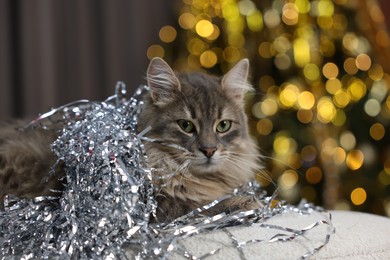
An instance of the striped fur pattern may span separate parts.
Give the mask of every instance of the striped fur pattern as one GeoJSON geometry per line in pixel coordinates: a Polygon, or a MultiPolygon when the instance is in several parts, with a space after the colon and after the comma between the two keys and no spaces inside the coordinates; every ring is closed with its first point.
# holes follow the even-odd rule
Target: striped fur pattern
{"type": "MultiPolygon", "coordinates": [[[[189,211],[229,193],[234,189],[254,179],[255,173],[261,168],[258,151],[255,144],[248,134],[247,118],[244,112],[244,93],[250,89],[247,81],[249,62],[245,59],[241,61],[222,78],[200,73],[175,73],[162,59],[156,58],[151,61],[148,70],[147,78],[150,89],[150,96],[146,98],[144,110],[140,117],[139,126],[140,131],[151,125],[151,129],[146,135],[163,143],[173,144],[179,147],[167,146],[151,142],[146,144],[148,162],[155,171],[153,180],[157,191],[158,208],[157,217],[159,221],[171,220],[189,211]],[[181,119],[193,124],[193,130],[189,132],[184,131],[180,126],[181,119]],[[232,122],[230,128],[225,132],[218,132],[218,124],[226,121],[232,122]],[[208,154],[205,150],[212,151],[208,154]]],[[[220,206],[220,210],[251,204],[241,198],[235,198],[220,206]]]]}
{"type": "MultiPolygon", "coordinates": [[[[247,118],[244,112],[243,96],[245,92],[251,89],[247,82],[249,60],[242,60],[222,78],[200,73],[175,73],[162,59],[156,58],[150,62],[147,74],[147,79],[151,94],[145,96],[145,105],[139,120],[138,131],[142,131],[148,127],[152,127],[147,135],[161,143],[170,144],[169,146],[152,142],[145,143],[149,166],[154,169],[153,180],[155,186],[158,205],[156,221],[169,221],[230,192],[234,189],[252,180],[260,167],[258,150],[248,133],[247,118]],[[192,131],[187,132],[182,129],[179,122],[192,123],[192,131]],[[218,132],[217,129],[221,122],[231,122],[226,131],[218,132]]],[[[47,177],[55,158],[50,149],[50,145],[56,138],[56,133],[40,129],[17,130],[23,123],[0,126],[0,206],[6,193],[28,198],[45,195],[59,195],[51,191],[62,189],[62,184],[58,179],[64,174],[62,169],[57,169],[57,175],[47,177]]],[[[223,203],[207,213],[211,214],[222,210],[252,207],[252,201],[246,198],[234,198],[223,203]]]]}
{"type": "Polygon", "coordinates": [[[24,126],[26,122],[14,122],[7,124],[0,125],[0,210],[3,206],[3,200],[6,194],[11,194],[23,198],[31,198],[39,196],[48,195],[59,196],[55,191],[61,190],[63,186],[59,179],[65,174],[61,168],[57,169],[56,174],[48,175],[52,165],[56,160],[50,148],[50,144],[56,139],[56,133],[40,129],[27,129],[21,132],[19,128],[24,126]]]}

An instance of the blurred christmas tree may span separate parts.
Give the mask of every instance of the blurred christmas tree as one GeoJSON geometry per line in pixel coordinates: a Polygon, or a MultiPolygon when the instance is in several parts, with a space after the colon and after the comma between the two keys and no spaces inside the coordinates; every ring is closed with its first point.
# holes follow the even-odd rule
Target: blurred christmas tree
{"type": "MultiPolygon", "coordinates": [[[[281,189],[281,196],[290,202],[296,202],[303,198],[329,208],[350,209],[390,215],[390,106],[389,85],[390,37],[385,27],[384,16],[375,0],[290,0],[286,1],[280,0],[184,0],[178,4],[177,24],[164,26],[160,31],[161,44],[151,45],[147,54],[149,58],[156,56],[163,57],[177,69],[204,69],[213,73],[223,73],[241,58],[248,57],[252,65],[253,84],[258,94],[250,100],[253,130],[264,154],[270,157],[267,164],[268,172],[281,189]]],[[[260,179],[264,186],[275,188],[264,179],[260,179]]]]}

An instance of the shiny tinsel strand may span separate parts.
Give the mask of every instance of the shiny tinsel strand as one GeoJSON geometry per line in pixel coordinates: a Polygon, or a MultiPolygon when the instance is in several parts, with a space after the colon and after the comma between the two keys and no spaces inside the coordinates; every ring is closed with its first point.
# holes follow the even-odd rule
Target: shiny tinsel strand
{"type": "Polygon", "coordinates": [[[277,194],[267,197],[257,184],[251,183],[236,190],[232,193],[178,218],[170,223],[150,223],[150,218],[155,212],[157,204],[153,197],[152,172],[146,165],[147,160],[143,145],[143,141],[156,142],[143,136],[147,129],[139,134],[135,133],[138,119],[143,104],[140,97],[147,87],[140,87],[132,97],[127,100],[125,84],[119,82],[116,87],[116,93],[103,102],[77,101],[48,112],[40,116],[26,127],[40,127],[44,129],[58,129],[59,137],[52,145],[52,150],[58,158],[57,163],[52,167],[53,171],[59,163],[65,166],[66,176],[64,180],[65,189],[60,197],[39,197],[28,200],[7,196],[5,202],[5,210],[0,212],[0,258],[21,258],[25,259],[50,258],[72,259],[155,258],[165,259],[173,254],[194,259],[204,258],[220,253],[221,247],[199,256],[188,252],[186,248],[179,245],[178,241],[197,234],[211,232],[217,229],[223,229],[233,241],[231,245],[239,251],[241,258],[246,257],[242,249],[247,244],[257,243],[288,242],[323,224],[328,227],[321,245],[306,252],[302,252],[302,258],[310,257],[327,244],[334,230],[330,217],[324,212],[322,218],[301,230],[262,223],[275,216],[290,212],[301,215],[305,215],[323,211],[310,204],[302,203],[297,207],[280,203],[274,204],[277,194]],[[253,196],[259,203],[259,209],[222,213],[209,217],[201,213],[231,196],[249,196],[253,196]],[[227,229],[233,226],[251,226],[256,224],[258,228],[274,229],[285,232],[268,239],[257,238],[249,241],[238,242],[237,238],[227,229]]]}

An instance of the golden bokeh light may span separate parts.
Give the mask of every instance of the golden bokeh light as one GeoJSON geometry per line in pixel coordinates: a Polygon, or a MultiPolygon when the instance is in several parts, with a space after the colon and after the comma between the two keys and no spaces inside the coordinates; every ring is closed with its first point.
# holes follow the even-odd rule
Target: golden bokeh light
{"type": "Polygon", "coordinates": [[[281,54],[276,55],[274,62],[275,66],[280,70],[286,70],[290,68],[292,62],[288,54],[283,53],[281,54]]]}
{"type": "Polygon", "coordinates": [[[286,3],[283,7],[282,18],[283,22],[287,25],[294,25],[298,23],[299,13],[298,7],[293,3],[286,3]]]}
{"type": "MultiPolygon", "coordinates": [[[[295,40],[293,44],[294,56],[294,60],[297,66],[299,67],[303,67],[309,63],[310,61],[311,56],[310,53],[310,47],[309,43],[306,39],[300,38],[299,38],[295,40]]],[[[310,74],[309,77],[310,79],[310,74]]]]}
{"type": "Polygon", "coordinates": [[[324,65],[322,69],[323,75],[328,79],[337,78],[338,74],[339,74],[339,70],[336,64],[329,62],[324,65]]]}
{"type": "Polygon", "coordinates": [[[253,116],[254,116],[259,119],[263,118],[266,116],[262,113],[261,108],[261,106],[262,102],[260,101],[255,103],[254,103],[251,110],[252,110],[252,112],[253,116]]]}
{"type": "Polygon", "coordinates": [[[228,37],[228,42],[230,46],[232,46],[240,48],[244,46],[245,42],[245,37],[240,33],[231,33],[228,37]]]}
{"type": "Polygon", "coordinates": [[[342,88],[342,82],[338,79],[334,78],[330,78],[332,79],[327,80],[325,84],[325,87],[328,93],[333,94],[333,95],[342,88]]]}
{"type": "Polygon", "coordinates": [[[154,57],[158,57],[163,58],[165,53],[165,52],[164,48],[160,45],[151,45],[147,50],[147,56],[149,59],[150,60],[154,58],[154,57]]]}
{"type": "Polygon", "coordinates": [[[333,160],[336,165],[340,165],[345,162],[346,158],[346,154],[347,155],[344,149],[340,147],[337,147],[334,152],[333,160]]]}
{"type": "Polygon", "coordinates": [[[359,150],[353,150],[349,152],[346,158],[346,163],[348,168],[352,170],[357,170],[361,168],[363,164],[364,160],[364,153],[359,150]]]}
{"type": "Polygon", "coordinates": [[[262,30],[263,28],[263,18],[262,13],[258,10],[256,10],[249,13],[246,18],[248,28],[252,31],[254,32],[258,32],[262,30]]]}
{"type": "Polygon", "coordinates": [[[290,167],[290,169],[297,169],[301,167],[302,165],[302,163],[301,158],[299,153],[295,152],[290,154],[289,155],[286,162],[290,167]]]}
{"type": "Polygon", "coordinates": [[[326,38],[322,38],[320,42],[320,50],[325,57],[331,57],[335,54],[336,48],[335,44],[331,41],[326,38]]]}
{"type": "Polygon", "coordinates": [[[285,53],[289,50],[291,49],[291,45],[289,39],[287,37],[283,36],[280,36],[276,38],[273,43],[273,46],[276,52],[281,53],[285,53]]]}
{"type": "Polygon", "coordinates": [[[334,153],[338,146],[338,145],[335,139],[329,137],[324,140],[321,145],[322,149],[321,150],[321,156],[323,161],[327,161],[328,159],[333,157],[334,153]]]}
{"type": "Polygon", "coordinates": [[[375,99],[381,102],[382,101],[386,98],[388,93],[389,87],[387,82],[385,81],[387,80],[381,80],[373,82],[370,92],[370,96],[375,99]]]}
{"type": "Polygon", "coordinates": [[[228,21],[236,21],[240,16],[240,12],[238,7],[234,2],[230,1],[224,1],[222,5],[222,13],[224,18],[228,21]]]}
{"type": "Polygon", "coordinates": [[[321,16],[317,18],[317,23],[321,29],[327,30],[331,29],[334,23],[333,17],[329,16],[321,16]]]}
{"type": "Polygon", "coordinates": [[[376,43],[380,46],[385,47],[389,47],[390,43],[390,38],[389,34],[386,30],[382,29],[380,29],[376,34],[376,43]]]}
{"type": "Polygon", "coordinates": [[[282,90],[279,95],[279,100],[283,106],[288,107],[293,107],[298,99],[299,94],[299,90],[298,87],[292,84],[287,84],[282,90]]]}
{"type": "Polygon", "coordinates": [[[367,194],[365,190],[363,188],[359,187],[355,189],[354,189],[351,193],[350,197],[351,201],[354,205],[360,205],[364,204],[367,198],[367,194]]]}
{"type": "Polygon", "coordinates": [[[272,88],[274,85],[275,87],[275,82],[274,78],[269,75],[263,75],[259,80],[259,84],[258,82],[259,87],[262,91],[266,92],[272,88]]]}
{"type": "Polygon", "coordinates": [[[187,30],[187,29],[191,29],[195,26],[196,22],[196,19],[194,15],[186,12],[187,13],[182,13],[179,17],[178,22],[180,27],[187,30]]]}
{"type": "Polygon", "coordinates": [[[277,134],[274,140],[273,147],[274,147],[274,151],[279,155],[283,155],[292,154],[296,149],[296,141],[288,136],[282,132],[277,134]]]}
{"type": "Polygon", "coordinates": [[[307,182],[311,184],[315,184],[319,183],[322,179],[323,177],[322,170],[318,167],[315,166],[310,168],[306,171],[305,175],[307,182]]]}
{"type": "Polygon", "coordinates": [[[210,21],[206,20],[201,20],[196,23],[196,31],[198,35],[205,38],[210,36],[213,34],[214,28],[213,24],[210,21]]]}
{"type": "Polygon", "coordinates": [[[371,58],[366,54],[359,54],[356,58],[355,63],[356,61],[356,67],[359,69],[363,71],[366,71],[370,69],[371,65],[371,58]]]}
{"type": "Polygon", "coordinates": [[[390,185],[390,175],[385,172],[386,171],[381,171],[379,175],[378,174],[378,179],[381,184],[386,185],[384,186],[390,185]]]}
{"type": "Polygon", "coordinates": [[[342,109],[338,109],[337,108],[336,113],[335,117],[332,120],[333,125],[340,127],[344,125],[347,119],[346,113],[342,109]]]}
{"type": "Polygon", "coordinates": [[[348,151],[349,151],[355,148],[356,144],[356,139],[353,133],[349,131],[345,131],[340,134],[340,143],[343,148],[348,151]]]}
{"type": "Polygon", "coordinates": [[[205,38],[208,40],[213,41],[217,39],[220,35],[220,31],[218,26],[214,25],[213,26],[213,32],[207,37],[205,38]]]}
{"type": "Polygon", "coordinates": [[[369,8],[369,13],[374,22],[378,23],[382,23],[386,20],[385,19],[384,15],[379,6],[375,5],[370,5],[369,8]]]}
{"type": "Polygon", "coordinates": [[[308,110],[300,109],[297,112],[297,117],[300,122],[304,124],[308,124],[308,123],[312,122],[314,115],[312,110],[308,110]]]}
{"type": "Polygon", "coordinates": [[[295,0],[295,4],[299,12],[299,13],[304,14],[308,13],[310,10],[311,5],[310,4],[309,0],[295,0]]]}
{"type": "Polygon", "coordinates": [[[348,58],[344,61],[343,67],[346,73],[350,74],[348,75],[353,75],[357,73],[358,69],[357,65],[356,67],[356,62],[355,58],[350,58],[352,57],[348,58]]]}
{"type": "Polygon", "coordinates": [[[272,132],[273,126],[273,125],[272,121],[266,118],[259,120],[256,125],[257,132],[262,135],[264,136],[268,135],[272,132]]]}
{"type": "MultiPolygon", "coordinates": [[[[390,46],[390,36],[385,24],[385,18],[378,4],[374,2],[367,5],[364,1],[350,0],[268,0],[264,1],[242,0],[183,0],[179,10],[177,27],[163,26],[159,33],[161,45],[151,45],[147,52],[148,58],[169,56],[167,60],[173,60],[172,64],[175,69],[199,69],[215,73],[225,73],[242,58],[249,58],[251,62],[250,74],[256,93],[247,96],[254,121],[248,120],[259,146],[276,160],[266,164],[270,174],[284,190],[280,195],[288,199],[298,199],[299,195],[320,203],[331,203],[333,208],[355,209],[359,205],[364,205],[361,209],[382,214],[379,201],[366,202],[367,192],[374,190],[351,185],[365,180],[367,174],[377,181],[371,185],[390,186],[390,159],[385,159],[390,151],[387,146],[390,117],[390,80],[389,67],[386,63],[387,51],[390,46]],[[335,192],[329,189],[330,179],[328,174],[336,174],[343,177],[333,181],[340,186],[335,192]],[[325,196],[328,191],[339,197],[332,201],[325,196]],[[341,181],[354,179],[355,181],[342,186],[341,181]],[[169,44],[173,46],[165,53],[164,49],[169,44]]],[[[383,198],[383,205],[387,205],[390,213],[390,195],[386,193],[387,198],[383,198]]]]}
{"type": "Polygon", "coordinates": [[[306,79],[310,81],[316,81],[320,79],[320,70],[316,64],[310,63],[304,66],[303,72],[306,79]]]}
{"type": "Polygon", "coordinates": [[[272,98],[266,98],[261,104],[261,110],[263,114],[267,116],[271,116],[275,114],[278,110],[278,105],[276,101],[272,98]]]}
{"type": "Polygon", "coordinates": [[[297,184],[298,180],[298,174],[293,170],[287,170],[279,177],[278,182],[278,183],[282,189],[289,189],[293,187],[297,184]]]}
{"type": "Polygon", "coordinates": [[[348,92],[346,90],[342,89],[339,89],[334,95],[333,99],[334,103],[337,107],[342,108],[346,107],[350,102],[351,99],[348,92]]]}
{"type": "Polygon", "coordinates": [[[365,96],[367,89],[366,85],[365,84],[362,80],[355,78],[353,78],[350,82],[347,89],[349,93],[352,100],[357,101],[358,101],[365,96]]]}
{"type": "Polygon", "coordinates": [[[204,9],[208,7],[209,5],[209,1],[207,0],[193,0],[192,3],[193,4],[195,8],[200,9],[204,9]]]}
{"type": "Polygon", "coordinates": [[[370,99],[369,99],[365,102],[364,109],[367,115],[371,116],[372,117],[376,117],[381,111],[381,105],[378,100],[372,98],[370,99]]]}
{"type": "Polygon", "coordinates": [[[267,59],[273,57],[276,53],[272,43],[267,42],[263,42],[259,45],[258,50],[258,52],[260,56],[267,59]]]}
{"type": "Polygon", "coordinates": [[[204,52],[203,52],[200,57],[200,63],[203,67],[208,68],[210,68],[216,65],[217,61],[218,61],[217,56],[213,51],[209,50],[204,52]]]}
{"type": "Polygon", "coordinates": [[[334,6],[332,1],[326,0],[319,0],[321,1],[316,1],[312,3],[314,4],[313,8],[315,8],[318,16],[327,16],[329,17],[333,15],[334,13],[334,6]]]}
{"type": "Polygon", "coordinates": [[[369,70],[368,69],[368,74],[371,79],[375,81],[378,81],[382,79],[384,75],[383,67],[378,64],[373,64],[369,70]]]}
{"type": "Polygon", "coordinates": [[[177,34],[177,32],[175,28],[171,26],[164,26],[160,29],[159,34],[159,36],[161,41],[167,43],[173,42],[176,38],[177,34]]]}
{"type": "Polygon", "coordinates": [[[300,93],[298,97],[298,104],[301,109],[303,109],[308,110],[313,108],[315,104],[315,98],[313,94],[311,92],[307,91],[304,91],[300,93]]]}
{"type": "Polygon", "coordinates": [[[353,32],[350,32],[345,34],[342,41],[343,41],[343,47],[352,54],[357,56],[358,55],[366,53],[369,51],[369,44],[366,38],[360,37],[353,32]]]}
{"type": "Polygon", "coordinates": [[[231,63],[235,63],[241,59],[241,54],[239,49],[238,48],[229,46],[230,47],[225,48],[223,52],[223,57],[227,62],[231,63]]]}
{"type": "Polygon", "coordinates": [[[255,4],[250,0],[242,0],[237,3],[239,10],[239,11],[241,14],[246,16],[250,14],[256,10],[257,10],[257,8],[255,4]]]}
{"type": "Polygon", "coordinates": [[[187,44],[187,49],[191,55],[199,56],[205,51],[208,49],[208,45],[203,41],[202,40],[197,38],[192,38],[187,44]]]}
{"type": "Polygon", "coordinates": [[[233,21],[227,21],[226,25],[226,29],[229,34],[234,33],[242,33],[245,27],[245,20],[241,17],[239,17],[239,18],[233,21]]]}
{"type": "Polygon", "coordinates": [[[317,108],[317,117],[320,122],[324,123],[328,123],[332,121],[336,115],[336,109],[332,101],[329,97],[323,97],[318,101],[317,108]]]}
{"type": "Polygon", "coordinates": [[[274,28],[280,24],[280,17],[278,11],[274,9],[268,9],[264,14],[264,21],[265,25],[269,28],[274,28]]]}
{"type": "Polygon", "coordinates": [[[370,128],[370,135],[374,140],[378,141],[382,139],[385,135],[385,127],[380,123],[374,123],[370,128]]]}

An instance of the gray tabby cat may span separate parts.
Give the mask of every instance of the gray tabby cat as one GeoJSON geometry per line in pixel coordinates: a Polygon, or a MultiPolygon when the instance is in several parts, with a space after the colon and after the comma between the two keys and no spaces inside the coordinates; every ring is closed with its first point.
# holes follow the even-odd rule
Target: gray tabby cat
{"type": "MultiPolygon", "coordinates": [[[[152,142],[146,144],[146,149],[150,166],[156,169],[154,183],[159,189],[156,194],[158,203],[157,220],[162,221],[171,220],[227,194],[244,184],[254,179],[256,171],[260,169],[259,154],[255,144],[248,134],[247,119],[244,109],[244,93],[251,89],[247,81],[249,66],[249,61],[244,59],[237,63],[225,76],[221,78],[201,73],[174,73],[170,67],[160,58],[156,58],[151,61],[147,73],[147,79],[150,90],[150,96],[145,99],[145,107],[139,121],[139,131],[151,126],[148,136],[161,142],[177,145],[181,149],[152,142]]],[[[248,198],[234,198],[224,202],[207,212],[213,214],[226,209],[231,210],[258,207],[257,203],[248,198]]]]}
{"type": "MultiPolygon", "coordinates": [[[[156,188],[156,196],[158,207],[155,221],[163,222],[170,221],[194,209],[231,192],[236,188],[254,179],[255,174],[260,168],[258,151],[248,133],[247,118],[244,112],[244,93],[251,88],[247,82],[249,63],[247,59],[242,60],[222,78],[200,73],[175,73],[161,58],[155,58],[150,62],[146,77],[151,94],[145,96],[145,105],[139,119],[138,129],[140,132],[149,127],[152,129],[145,135],[157,141],[145,143],[149,166],[154,169],[153,181],[156,188]]],[[[45,195],[55,195],[52,190],[61,189],[62,185],[58,179],[65,174],[59,166],[56,176],[51,176],[47,181],[45,177],[55,159],[50,149],[50,144],[56,139],[56,133],[37,129],[28,129],[22,132],[17,130],[18,124],[0,127],[0,204],[7,193],[22,197],[29,198],[45,195]]],[[[258,207],[250,198],[240,198],[236,197],[225,201],[204,213],[214,214],[224,210],[231,210],[258,207]]]]}

